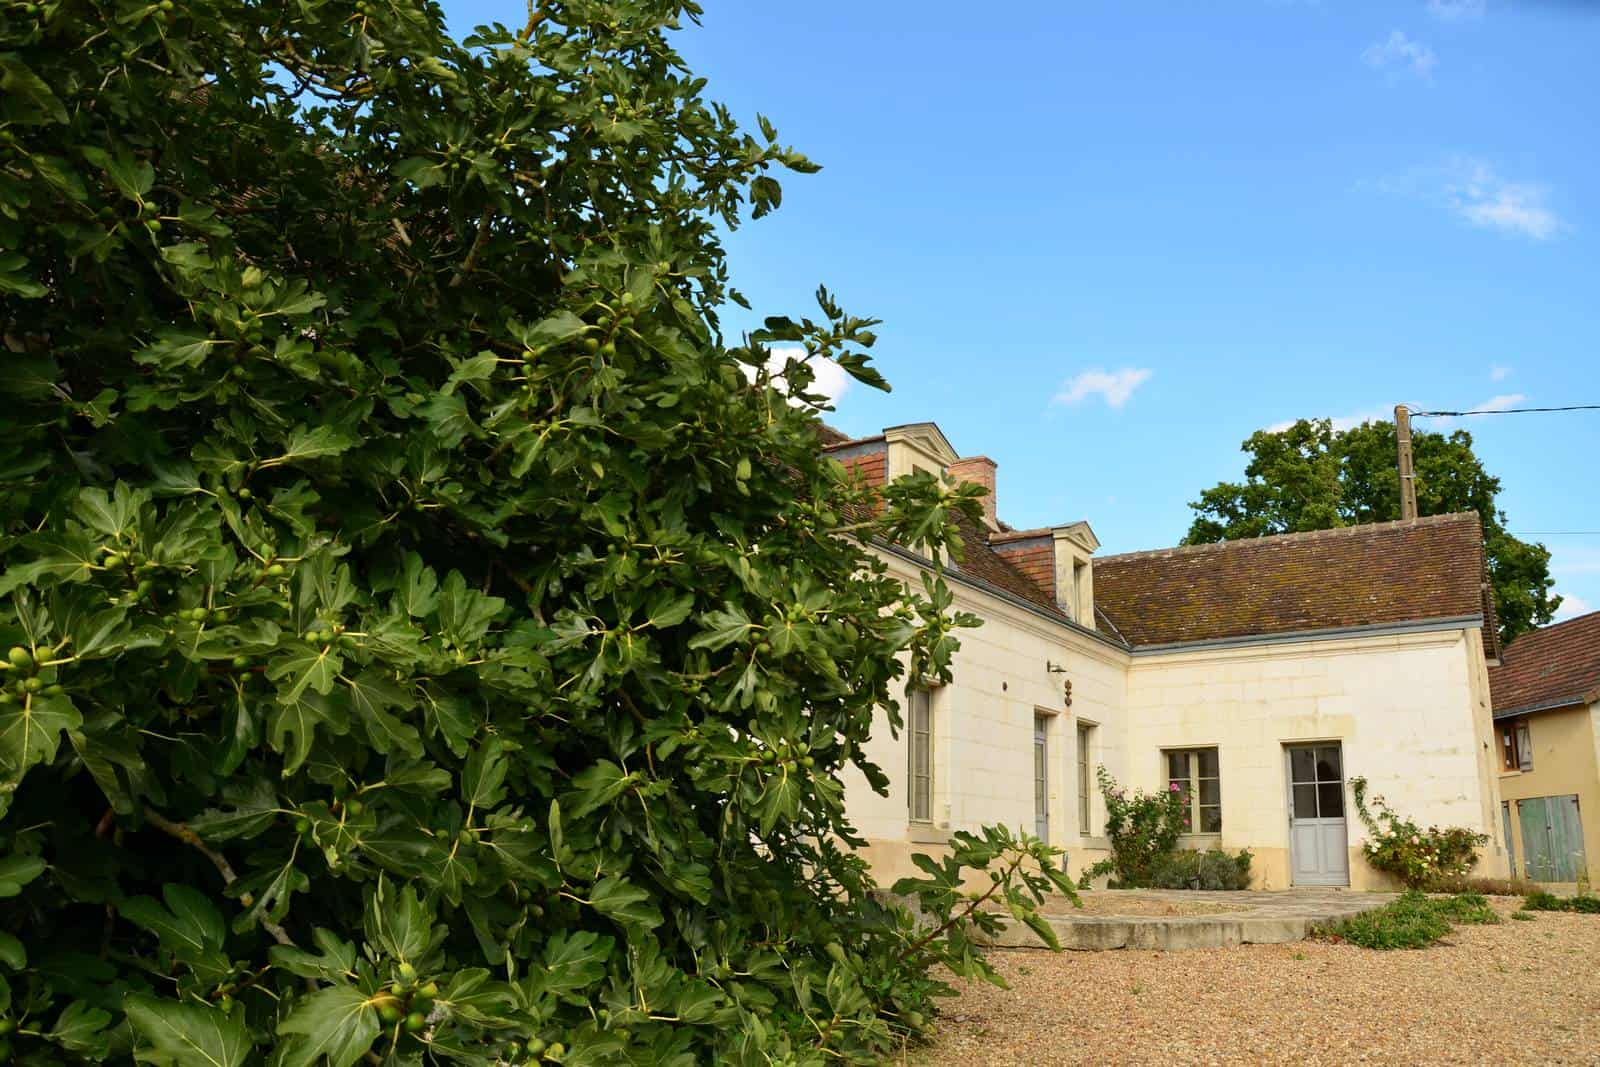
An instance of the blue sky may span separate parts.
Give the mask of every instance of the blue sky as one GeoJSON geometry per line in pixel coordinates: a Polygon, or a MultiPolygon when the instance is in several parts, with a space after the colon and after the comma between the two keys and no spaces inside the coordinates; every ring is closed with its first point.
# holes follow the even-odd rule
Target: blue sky
{"type": "MultiPolygon", "coordinates": [[[[1021,527],[1088,518],[1109,553],[1176,543],[1200,489],[1243,472],[1239,443],[1253,431],[1301,416],[1384,417],[1395,403],[1449,409],[1600,402],[1600,5],[1570,0],[1241,0],[972,4],[886,0],[705,0],[704,25],[679,34],[678,44],[709,90],[752,127],[758,110],[825,170],[786,178],[783,209],[729,238],[733,278],[761,315],[809,313],[816,284],[825,283],[853,313],[884,318],[875,356],[894,393],[846,388],[830,421],[853,433],[933,419],[961,452],[997,460],[1001,515],[1021,527]]],[[[1600,412],[1463,419],[1495,474],[1514,531],[1600,531],[1600,412]]],[[[1569,613],[1600,608],[1600,533],[1544,537],[1569,613]]],[[[518,20],[521,5],[445,0],[453,25],[518,20]]]]}

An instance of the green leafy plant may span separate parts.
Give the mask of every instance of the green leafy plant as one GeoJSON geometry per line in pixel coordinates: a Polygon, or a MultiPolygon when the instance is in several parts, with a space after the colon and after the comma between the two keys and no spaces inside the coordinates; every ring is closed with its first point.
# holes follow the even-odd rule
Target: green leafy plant
{"type": "Polygon", "coordinates": [[[1477,849],[1488,842],[1487,835],[1465,828],[1421,827],[1412,820],[1401,817],[1389,807],[1381,796],[1367,797],[1368,783],[1364,777],[1351,777],[1350,783],[1358,815],[1368,834],[1362,846],[1365,858],[1375,869],[1392,874],[1409,888],[1429,888],[1448,884],[1467,875],[1477,862],[1477,849]]]}
{"type": "Polygon", "coordinates": [[[1416,949],[1428,947],[1448,935],[1452,924],[1490,924],[1499,922],[1499,918],[1481,895],[1465,894],[1449,897],[1431,897],[1413,888],[1382,907],[1367,911],[1315,931],[1315,935],[1323,939],[1346,942],[1363,948],[1379,950],[1416,949]]]}
{"type": "Polygon", "coordinates": [[[1468,892],[1429,898],[1431,905],[1453,923],[1463,925],[1498,924],[1500,920],[1498,914],[1492,909],[1484,895],[1468,892]]]}
{"type": "MultiPolygon", "coordinates": [[[[541,2],[456,42],[426,0],[257,5],[228,0],[47,0],[0,11],[0,649],[0,994],[1,1044],[25,1063],[77,1059],[220,1065],[385,1062],[742,1063],[872,1061],[924,1026],[944,985],[932,968],[992,975],[965,934],[980,918],[942,884],[921,890],[933,929],[878,900],[842,802],[846,767],[883,791],[888,778],[864,755],[875,717],[911,678],[947,679],[963,616],[938,571],[908,589],[868,547],[875,540],[960,556],[953,515],[976,515],[975,493],[922,474],[874,495],[819,453],[815,367],[826,360],[873,386],[872,327],[819,290],[815,318],[772,317],[753,335],[725,338],[718,313],[744,300],[730,283],[719,234],[780,206],[779,170],[815,171],[762,117],[748,134],[712,102],[669,41],[693,2],[541,2]]],[[[1013,916],[1061,878],[1049,849],[1022,837],[957,842],[961,877],[991,875],[1013,916]]]]}
{"type": "Polygon", "coordinates": [[[1159,858],[1152,865],[1149,885],[1154,888],[1223,891],[1235,891],[1247,889],[1250,883],[1250,871],[1253,855],[1247,848],[1234,855],[1218,847],[1202,851],[1180,850],[1159,858]]]}
{"type": "Polygon", "coordinates": [[[1139,888],[1152,886],[1156,871],[1169,862],[1183,829],[1186,799],[1177,787],[1154,793],[1121,788],[1103,765],[1097,768],[1097,781],[1104,800],[1106,812],[1105,828],[1112,854],[1081,872],[1080,885],[1086,888],[1094,878],[1111,874],[1113,888],[1139,888]]]}
{"type": "Polygon", "coordinates": [[[902,954],[906,960],[943,963],[970,950],[973,932],[986,939],[1005,928],[1004,915],[1029,928],[1051,949],[1059,949],[1058,935],[1037,909],[1051,893],[1060,893],[1075,906],[1082,906],[1071,879],[1055,861],[1060,854],[1028,835],[1018,835],[1003,826],[986,827],[981,834],[957,832],[950,841],[948,854],[940,862],[920,853],[912,856],[913,863],[928,876],[923,878],[902,878],[893,885],[891,893],[913,899],[919,912],[932,918],[926,931],[902,954]],[[989,871],[988,884],[979,889],[967,888],[972,871],[989,871]]]}
{"type": "Polygon", "coordinates": [[[1600,898],[1582,892],[1569,897],[1558,896],[1544,890],[1534,890],[1525,896],[1523,907],[1529,911],[1572,912],[1577,913],[1600,914],[1600,898]]]}

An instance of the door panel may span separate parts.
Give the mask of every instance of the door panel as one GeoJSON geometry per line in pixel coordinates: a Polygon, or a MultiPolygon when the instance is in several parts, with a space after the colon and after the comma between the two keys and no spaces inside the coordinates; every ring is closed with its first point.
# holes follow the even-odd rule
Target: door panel
{"type": "Polygon", "coordinates": [[[1535,881],[1574,882],[1586,864],[1578,796],[1573,795],[1525,799],[1517,801],[1518,817],[1521,829],[1526,877],[1535,881]]]}
{"type": "Polygon", "coordinates": [[[1553,851],[1558,881],[1575,882],[1586,867],[1586,861],[1578,795],[1550,798],[1549,812],[1551,820],[1553,851]]]}
{"type": "Polygon", "coordinates": [[[1347,826],[1345,816],[1342,752],[1339,745],[1286,746],[1289,787],[1291,881],[1296,885],[1349,885],[1347,826]]]}

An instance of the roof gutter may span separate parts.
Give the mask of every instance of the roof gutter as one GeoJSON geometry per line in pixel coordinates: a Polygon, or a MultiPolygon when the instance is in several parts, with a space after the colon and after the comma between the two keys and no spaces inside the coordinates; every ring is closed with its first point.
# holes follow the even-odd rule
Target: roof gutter
{"type": "Polygon", "coordinates": [[[1494,710],[1492,719],[1499,720],[1549,710],[1571,707],[1580,707],[1600,700],[1600,691],[1593,691],[1554,699],[1504,710],[1494,710]]]}
{"type": "Polygon", "coordinates": [[[1384,623],[1270,634],[1247,635],[1150,645],[1135,645],[1130,652],[1136,657],[1197,650],[1294,643],[1326,639],[1403,634],[1477,628],[1484,624],[1481,614],[1395,623],[1384,623]]]}

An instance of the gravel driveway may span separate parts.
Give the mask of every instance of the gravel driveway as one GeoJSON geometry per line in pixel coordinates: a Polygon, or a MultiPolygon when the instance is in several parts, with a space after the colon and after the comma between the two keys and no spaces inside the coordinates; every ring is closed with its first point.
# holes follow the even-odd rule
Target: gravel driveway
{"type": "MultiPolygon", "coordinates": [[[[1506,920],[1495,926],[1456,927],[1448,940],[1427,950],[1380,952],[1314,941],[1176,952],[997,950],[992,957],[1013,988],[1001,991],[983,983],[964,983],[962,996],[946,1001],[936,1042],[909,1055],[919,1065],[1206,1063],[1535,1063],[1600,1064],[1600,916],[1541,913],[1534,922],[1506,920]]],[[[1490,898],[1503,917],[1517,909],[1521,898],[1490,898]]]]}

